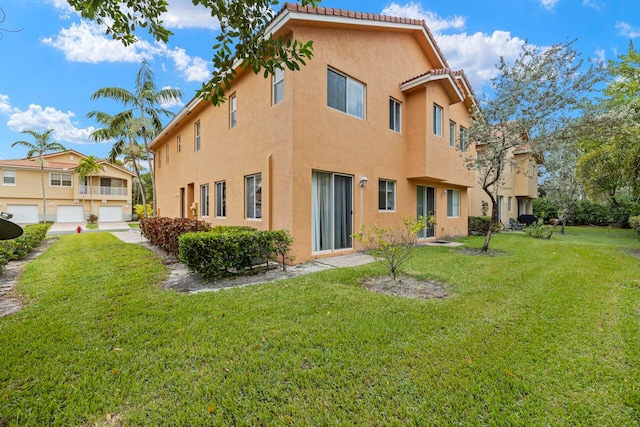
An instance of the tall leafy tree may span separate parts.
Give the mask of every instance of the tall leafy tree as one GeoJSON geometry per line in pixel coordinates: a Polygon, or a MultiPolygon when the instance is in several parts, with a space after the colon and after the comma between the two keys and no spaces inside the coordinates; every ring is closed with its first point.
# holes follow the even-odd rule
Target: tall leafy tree
{"type": "MultiPolygon", "coordinates": [[[[95,156],[91,155],[81,159],[78,164],[74,170],[78,174],[80,179],[84,180],[88,177],[90,178],[90,182],[88,187],[90,196],[90,214],[94,214],[93,207],[93,176],[97,174],[101,171],[104,171],[104,167],[95,156]]],[[[84,198],[86,191],[83,194],[83,207],[84,205],[84,198]]]]}
{"type": "MultiPolygon", "coordinates": [[[[114,117],[116,128],[119,122],[137,123],[149,163],[152,180],[153,194],[153,213],[156,214],[156,191],[153,159],[149,149],[149,141],[163,128],[162,117],[170,118],[174,116],[173,112],[162,107],[163,104],[180,101],[182,97],[182,93],[179,89],[169,88],[158,90],[155,84],[153,72],[148,62],[144,59],[136,76],[134,91],[132,92],[122,88],[108,87],[100,89],[93,94],[91,100],[105,98],[114,100],[129,108],[114,117]]],[[[89,116],[95,116],[98,112],[91,112],[89,116]]]]}
{"type": "Polygon", "coordinates": [[[527,44],[523,45],[520,55],[513,63],[509,63],[502,57],[497,65],[498,75],[491,80],[491,94],[483,97],[475,106],[472,112],[472,124],[469,130],[469,141],[477,145],[478,157],[469,159],[467,166],[477,171],[480,186],[490,198],[493,218],[482,251],[488,250],[492,233],[497,222],[498,202],[497,194],[504,184],[504,168],[511,163],[509,154],[525,142],[532,152],[541,154],[550,146],[554,138],[566,125],[569,118],[579,110],[584,98],[601,78],[601,68],[596,63],[586,66],[573,46],[573,42],[565,42],[543,49],[527,44]]]}
{"type": "Polygon", "coordinates": [[[67,150],[64,146],[57,142],[51,141],[51,135],[54,129],[49,129],[42,133],[37,132],[33,130],[25,130],[21,133],[30,135],[35,139],[34,143],[22,140],[13,143],[11,147],[22,146],[28,148],[27,158],[37,158],[40,165],[41,173],[42,192],[43,202],[43,221],[46,221],[46,202],[45,179],[44,169],[45,165],[44,155],[50,152],[63,151],[67,150]]]}
{"type": "MultiPolygon", "coordinates": [[[[281,37],[273,38],[267,32],[268,26],[276,14],[273,8],[279,2],[275,0],[192,0],[194,6],[200,5],[209,9],[212,17],[217,18],[220,24],[220,33],[216,38],[214,46],[213,67],[214,71],[210,80],[202,85],[197,96],[210,100],[216,105],[224,101],[224,93],[229,87],[236,74],[234,64],[238,64],[257,73],[264,70],[265,76],[275,74],[275,70],[286,67],[291,70],[296,70],[314,55],[312,41],[299,41],[281,37]]],[[[106,32],[127,45],[137,42],[135,34],[136,29],[144,28],[158,41],[167,42],[172,33],[163,26],[161,15],[167,11],[168,0],[123,1],[119,0],[66,0],[84,17],[106,25],[106,32]]],[[[318,6],[320,0],[299,0],[302,5],[318,6]]]]}

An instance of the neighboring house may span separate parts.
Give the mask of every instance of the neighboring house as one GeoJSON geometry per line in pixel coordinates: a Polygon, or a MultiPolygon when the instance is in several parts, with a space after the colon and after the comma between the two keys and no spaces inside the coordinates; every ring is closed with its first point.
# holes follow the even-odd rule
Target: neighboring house
{"type": "MultiPolygon", "coordinates": [[[[102,222],[131,220],[132,180],[133,174],[122,167],[103,161],[99,162],[105,169],[92,177],[87,177],[82,183],[74,169],[85,155],[72,150],[44,155],[46,210],[46,221],[84,223],[92,211],[102,222]],[[93,197],[93,209],[90,205],[93,197]]],[[[13,213],[12,222],[28,224],[42,221],[42,193],[41,166],[38,158],[32,159],[0,160],[0,211],[13,213]]]]}
{"type": "MultiPolygon", "coordinates": [[[[508,163],[505,167],[503,183],[498,192],[498,217],[503,226],[508,227],[510,218],[516,218],[522,214],[533,214],[533,200],[538,197],[538,165],[543,163],[541,157],[531,150],[530,144],[524,143],[512,149],[507,157],[508,163]]],[[[491,215],[491,203],[489,197],[480,186],[469,190],[469,216],[481,216],[483,201],[489,205],[486,215],[491,215]]],[[[478,145],[476,149],[478,153],[482,153],[482,145],[478,145]]]]}
{"type": "Polygon", "coordinates": [[[293,234],[295,263],[360,249],[351,236],[363,226],[401,226],[401,218],[435,214],[436,225],[420,234],[425,240],[467,235],[468,188],[475,185],[474,173],[465,167],[464,156],[474,155],[474,147],[467,147],[464,138],[472,105],[470,85],[462,72],[452,72],[424,21],[286,4],[271,23],[267,33],[302,40],[313,40],[314,56],[300,71],[283,71],[268,79],[239,67],[226,101],[220,108],[198,98],[191,101],[152,142],[156,174],[158,215],[168,217],[197,217],[215,225],[248,225],[260,229],[287,229],[293,234]]]}

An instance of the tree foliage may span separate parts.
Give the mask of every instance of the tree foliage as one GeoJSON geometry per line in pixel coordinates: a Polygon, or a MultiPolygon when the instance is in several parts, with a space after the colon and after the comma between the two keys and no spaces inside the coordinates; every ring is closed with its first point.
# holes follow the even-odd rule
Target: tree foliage
{"type": "MultiPolygon", "coordinates": [[[[213,46],[214,53],[212,78],[198,90],[197,95],[218,105],[225,100],[225,89],[229,89],[236,72],[234,65],[253,70],[256,74],[264,69],[265,76],[275,74],[275,68],[297,70],[314,54],[312,41],[299,41],[281,37],[273,38],[266,31],[275,14],[273,7],[279,4],[277,0],[192,0],[194,6],[201,5],[209,9],[212,17],[217,18],[220,24],[220,32],[213,46]]],[[[172,33],[164,27],[160,16],[167,11],[168,0],[146,0],[142,1],[128,0],[66,0],[84,17],[106,26],[106,33],[128,45],[137,42],[135,34],[139,28],[143,28],[158,41],[167,42],[172,33]]],[[[300,4],[315,6],[319,5],[320,0],[300,0],[300,4]]]]}
{"type": "MultiPolygon", "coordinates": [[[[90,214],[93,214],[93,176],[97,174],[105,169],[103,165],[99,163],[99,160],[95,156],[91,155],[86,158],[82,158],[74,170],[78,174],[80,179],[83,180],[87,177],[91,179],[88,187],[90,196],[90,214]]],[[[83,209],[84,207],[84,196],[86,193],[86,189],[83,193],[83,209]]]]}
{"type": "Polygon", "coordinates": [[[570,119],[584,102],[584,98],[601,78],[601,67],[596,64],[587,65],[580,57],[571,41],[554,45],[545,49],[527,44],[523,45],[520,55],[513,63],[509,63],[502,57],[497,65],[498,75],[491,80],[491,94],[485,96],[475,103],[471,116],[472,124],[469,130],[470,143],[476,144],[478,157],[469,159],[467,167],[476,170],[479,184],[491,200],[493,223],[486,237],[483,252],[488,250],[491,235],[497,221],[498,204],[498,193],[504,187],[505,167],[513,163],[512,152],[525,144],[530,153],[541,155],[555,140],[570,119]]]}

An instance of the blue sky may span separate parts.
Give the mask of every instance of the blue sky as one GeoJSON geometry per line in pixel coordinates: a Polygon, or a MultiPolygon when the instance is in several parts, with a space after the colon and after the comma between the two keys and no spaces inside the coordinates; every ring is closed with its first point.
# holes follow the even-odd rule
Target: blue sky
{"type": "MultiPolygon", "coordinates": [[[[175,34],[167,44],[159,44],[142,34],[140,44],[127,48],[112,40],[94,23],[84,20],[62,0],[0,0],[5,16],[0,25],[0,122],[0,159],[22,158],[27,154],[23,148],[10,148],[13,141],[32,138],[19,132],[26,129],[40,131],[55,128],[54,140],[71,149],[101,157],[107,156],[111,144],[98,144],[87,138],[97,124],[85,116],[90,111],[119,112],[120,106],[108,100],[90,101],[91,95],[101,87],[120,87],[132,90],[140,61],[145,58],[150,62],[156,77],[156,86],[179,88],[186,94],[181,105],[166,106],[176,112],[193,97],[195,91],[209,75],[217,24],[205,10],[193,7],[190,0],[171,0],[165,23],[175,34]]],[[[524,40],[542,47],[573,39],[578,39],[576,46],[585,58],[612,59],[627,51],[629,41],[640,38],[640,0],[484,0],[432,1],[325,0],[320,5],[357,11],[425,19],[452,68],[465,70],[477,95],[484,91],[500,56],[515,59],[524,40]]]]}

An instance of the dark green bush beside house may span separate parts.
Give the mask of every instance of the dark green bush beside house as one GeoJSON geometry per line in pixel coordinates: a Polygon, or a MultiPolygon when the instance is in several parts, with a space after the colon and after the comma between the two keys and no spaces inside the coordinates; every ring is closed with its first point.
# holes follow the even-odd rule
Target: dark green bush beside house
{"type": "Polygon", "coordinates": [[[489,229],[491,222],[491,216],[468,216],[468,231],[469,235],[486,235],[489,229]]]}
{"type": "Polygon", "coordinates": [[[178,240],[181,235],[188,232],[208,231],[212,228],[208,223],[192,219],[182,218],[171,218],[145,217],[140,219],[139,225],[142,235],[152,244],[173,255],[178,256],[178,240]]]}
{"type": "Polygon", "coordinates": [[[633,217],[629,217],[629,223],[631,227],[637,231],[639,237],[640,239],[640,216],[631,216],[633,217]]]}
{"type": "Polygon", "coordinates": [[[50,224],[35,224],[33,225],[29,225],[24,228],[24,234],[16,239],[0,241],[0,273],[4,270],[4,266],[10,261],[23,259],[25,257],[43,241],[50,226],[50,224]]]}

